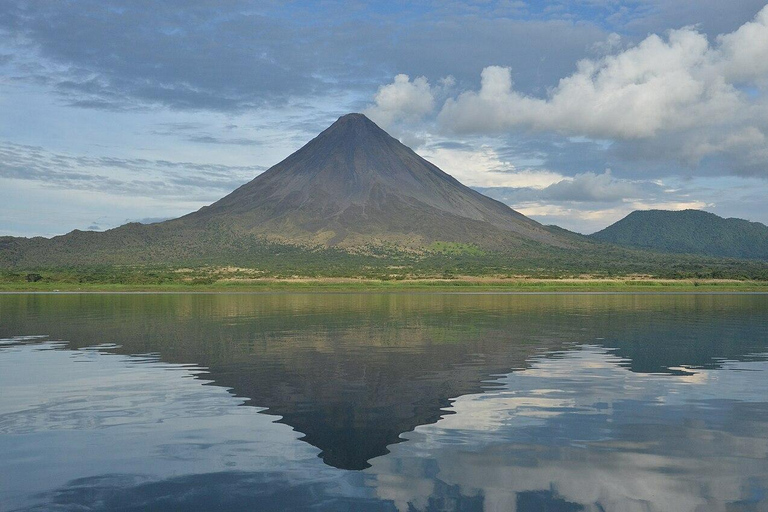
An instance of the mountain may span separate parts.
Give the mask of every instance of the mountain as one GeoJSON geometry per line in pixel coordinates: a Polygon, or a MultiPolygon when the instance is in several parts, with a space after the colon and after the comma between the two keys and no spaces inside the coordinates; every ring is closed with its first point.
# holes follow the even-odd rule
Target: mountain
{"type": "Polygon", "coordinates": [[[226,254],[227,261],[236,262],[264,251],[265,244],[280,244],[312,249],[335,248],[353,252],[362,248],[385,247],[414,251],[422,250],[437,242],[449,242],[493,250],[537,252],[539,247],[567,249],[585,241],[543,226],[508,207],[465,186],[392,137],[362,114],[349,114],[342,117],[295,153],[217,202],[180,218],[149,225],[132,223],[104,232],[76,231],[50,239],[0,237],[0,265],[54,265],[162,263],[198,260],[212,261],[226,254]]]}
{"type": "Polygon", "coordinates": [[[212,222],[234,222],[249,232],[263,234],[273,238],[343,246],[355,246],[375,239],[395,241],[409,245],[440,240],[486,244],[516,237],[558,245],[564,243],[545,228],[508,207],[465,186],[392,137],[362,114],[347,114],[295,153],[227,196],[207,207],[179,219],[180,224],[206,224],[212,222]]]}
{"type": "Polygon", "coordinates": [[[622,246],[674,253],[685,253],[719,257],[768,260],[768,226],[755,222],[733,218],[723,218],[708,212],[697,210],[669,211],[660,210],[634,211],[626,217],[601,231],[590,235],[593,239],[622,246]]]}

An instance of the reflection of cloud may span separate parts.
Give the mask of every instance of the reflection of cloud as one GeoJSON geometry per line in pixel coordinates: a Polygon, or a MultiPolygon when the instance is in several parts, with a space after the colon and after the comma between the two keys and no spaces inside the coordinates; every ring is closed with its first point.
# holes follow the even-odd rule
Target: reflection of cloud
{"type": "Polygon", "coordinates": [[[572,399],[562,397],[554,398],[543,396],[497,396],[491,399],[494,404],[490,408],[484,396],[471,395],[454,399],[451,410],[460,410],[460,414],[449,415],[440,420],[440,430],[480,431],[491,432],[495,431],[513,418],[517,425],[523,424],[529,426],[543,424],[543,420],[560,414],[577,405],[572,399]]]}
{"type": "Polygon", "coordinates": [[[764,378],[767,362],[725,363],[722,370],[680,369],[680,375],[637,374],[624,367],[625,361],[602,348],[589,347],[536,361],[530,369],[509,374],[499,380],[504,387],[454,399],[450,410],[455,413],[405,436],[409,442],[392,446],[390,456],[375,459],[369,472],[376,478],[379,497],[394,500],[400,510],[408,510],[409,503],[419,509],[436,498],[440,488],[457,486],[465,496],[483,495],[486,510],[518,510],[526,493],[548,490],[560,501],[583,505],[586,510],[673,510],[678,511],[725,510],[727,504],[750,499],[750,488],[768,488],[768,424],[753,417],[757,410],[765,414],[768,383],[764,378]]]}
{"type": "MultiPolygon", "coordinates": [[[[26,500],[39,498],[74,507],[89,504],[89,510],[110,510],[108,498],[125,498],[125,504],[140,510],[143,497],[161,509],[181,486],[189,496],[214,497],[216,493],[207,494],[182,485],[186,481],[207,484],[222,491],[219,497],[233,491],[248,492],[253,503],[259,496],[311,481],[320,488],[332,472],[317,456],[318,450],[298,440],[301,435],[256,407],[238,407],[244,402],[221,387],[206,385],[201,367],[162,363],[154,357],[107,354],[97,349],[65,350],[63,343],[18,344],[21,338],[15,338],[13,348],[0,353],[0,386],[3,390],[0,411],[0,472],[3,476],[0,499],[5,507],[30,506],[26,500]],[[45,463],[27,464],[27,453],[45,453],[45,463]],[[142,477],[117,479],[102,478],[117,473],[142,477]],[[241,476],[218,473],[222,471],[250,472],[241,476]],[[290,466],[290,470],[277,475],[275,469],[290,466]],[[212,475],[190,475],[201,472],[212,475]]],[[[39,507],[39,511],[55,509],[49,502],[39,507]]]]}
{"type": "Polygon", "coordinates": [[[110,474],[72,480],[62,487],[40,496],[45,503],[24,510],[28,512],[48,512],[52,510],[87,510],[93,512],[108,512],[118,510],[125,512],[144,512],[148,510],[181,510],[193,512],[261,510],[337,510],[340,505],[337,490],[333,482],[295,479],[294,475],[267,470],[248,472],[228,470],[219,472],[174,476],[158,480],[145,475],[125,474],[110,474]]]}
{"type": "MultiPolygon", "coordinates": [[[[578,510],[581,503],[589,510],[674,510],[724,510],[726,501],[761,499],[760,491],[766,484],[768,447],[765,373],[768,363],[749,354],[764,351],[763,323],[753,321],[764,303],[757,297],[733,298],[740,306],[713,296],[646,297],[626,296],[548,296],[536,301],[521,296],[325,297],[296,296],[220,298],[197,309],[194,298],[185,298],[171,317],[155,314],[126,331],[123,306],[113,308],[89,328],[61,325],[61,314],[71,318],[73,309],[36,317],[33,328],[89,346],[104,341],[121,344],[68,351],[65,344],[25,346],[14,338],[0,354],[0,453],[0,474],[11,476],[1,482],[21,496],[36,493],[45,505],[86,505],[96,510],[114,508],[102,503],[149,504],[156,508],[204,509],[217,494],[232,509],[256,508],[270,492],[275,500],[290,500],[292,487],[300,497],[314,496],[320,510],[390,510],[394,501],[401,509],[496,510],[578,510]],[[336,441],[351,446],[350,437],[333,430],[334,424],[349,426],[344,434],[365,431],[376,408],[383,413],[369,431],[386,428],[396,415],[415,417],[414,411],[428,409],[430,421],[438,420],[437,407],[446,401],[423,400],[432,385],[454,399],[450,416],[401,436],[409,441],[395,445],[366,472],[336,471],[317,458],[318,450],[299,440],[300,423],[276,424],[229,393],[250,397],[255,405],[269,405],[272,415],[281,411],[276,402],[250,391],[270,389],[300,405],[299,413],[336,441]],[[455,382],[471,380],[480,391],[479,379],[502,367],[527,368],[486,383],[485,392],[466,395],[455,382]],[[210,375],[198,366],[163,363],[154,356],[128,357],[103,353],[120,350],[123,354],[158,349],[166,361],[211,360],[210,375]],[[591,346],[576,349],[573,344],[599,334],[606,338],[598,344],[623,347],[617,351],[591,346]],[[654,341],[662,337],[697,353],[669,354],[654,341]],[[296,343],[241,344],[241,339],[286,339],[286,335],[296,343]],[[257,337],[236,318],[253,318],[258,311],[257,337]],[[630,372],[632,367],[677,372],[674,376],[630,372]],[[527,354],[550,347],[549,357],[528,358],[527,354]],[[25,465],[30,453],[46,465],[25,465]],[[387,318],[387,330],[367,329],[381,324],[387,318]],[[109,477],[117,467],[127,477],[109,477]],[[700,370],[692,365],[717,367],[721,370],[700,370]],[[153,343],[137,332],[152,332],[153,343]],[[255,356],[257,367],[243,362],[255,356]],[[329,367],[337,378],[327,381],[329,367]]],[[[3,326],[20,333],[27,321],[3,326]]],[[[138,298],[125,297],[119,304],[132,305],[138,298]]]]}

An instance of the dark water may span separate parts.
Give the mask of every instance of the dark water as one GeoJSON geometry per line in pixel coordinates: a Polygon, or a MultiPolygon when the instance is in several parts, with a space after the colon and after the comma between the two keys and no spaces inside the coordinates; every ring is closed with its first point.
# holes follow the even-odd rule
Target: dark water
{"type": "Polygon", "coordinates": [[[768,511],[768,295],[308,295],[0,295],[0,510],[58,511],[433,510],[544,511],[768,511]]]}

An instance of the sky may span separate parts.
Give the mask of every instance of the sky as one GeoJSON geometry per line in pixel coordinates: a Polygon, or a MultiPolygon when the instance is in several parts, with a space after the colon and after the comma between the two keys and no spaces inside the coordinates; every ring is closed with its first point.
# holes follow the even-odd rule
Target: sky
{"type": "Polygon", "coordinates": [[[151,222],[186,214],[218,199],[288,156],[346,112],[363,112],[397,138],[459,180],[545,224],[554,224],[582,233],[593,233],[637,209],[704,209],[720,215],[768,223],[768,8],[764,1],[680,0],[470,1],[227,1],[64,0],[55,2],[0,0],[0,235],[51,236],[77,229],[105,230],[130,221],[151,222]]]}

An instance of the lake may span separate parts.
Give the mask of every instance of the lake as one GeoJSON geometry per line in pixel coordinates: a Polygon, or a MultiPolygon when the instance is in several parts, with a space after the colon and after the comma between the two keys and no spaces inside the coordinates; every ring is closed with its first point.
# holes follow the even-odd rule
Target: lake
{"type": "Polygon", "coordinates": [[[486,511],[768,511],[768,295],[454,294],[285,294],[0,294],[0,511],[281,511],[285,510],[486,511]]]}

